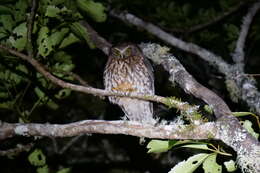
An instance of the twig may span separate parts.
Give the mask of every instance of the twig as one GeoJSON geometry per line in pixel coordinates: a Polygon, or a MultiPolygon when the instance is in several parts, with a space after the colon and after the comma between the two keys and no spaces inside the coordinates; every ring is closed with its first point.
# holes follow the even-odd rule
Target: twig
{"type": "Polygon", "coordinates": [[[0,156],[13,156],[18,154],[24,151],[28,151],[35,145],[32,143],[26,145],[18,144],[17,144],[16,148],[14,148],[6,150],[0,150],[0,156]]]}
{"type": "Polygon", "coordinates": [[[257,12],[260,8],[260,1],[254,3],[251,8],[249,8],[247,15],[243,18],[243,22],[242,23],[240,32],[239,37],[236,43],[236,47],[234,52],[232,56],[233,61],[238,64],[239,63],[243,63],[245,54],[244,51],[245,46],[246,38],[248,34],[249,29],[253,19],[257,12]]]}
{"type": "Polygon", "coordinates": [[[209,26],[213,25],[223,20],[224,19],[237,11],[247,3],[247,2],[242,1],[244,2],[239,2],[238,4],[233,7],[232,6],[229,10],[222,13],[218,16],[205,23],[200,24],[193,26],[189,28],[175,29],[174,27],[174,29],[162,27],[164,30],[172,32],[182,33],[186,33],[190,34],[191,33],[196,32],[203,29],[208,27],[209,26]]]}
{"type": "Polygon", "coordinates": [[[83,134],[80,135],[75,137],[73,137],[59,152],[59,154],[63,154],[63,153],[67,151],[65,150],[68,150],[74,143],[78,141],[78,139],[82,137],[83,136],[85,135],[83,134]]]}
{"type": "Polygon", "coordinates": [[[255,77],[260,77],[260,74],[246,74],[244,75],[255,77]]]}
{"type": "Polygon", "coordinates": [[[89,87],[88,83],[84,80],[78,75],[72,72],[68,72],[68,74],[78,81],[81,85],[89,87]]]}
{"type": "Polygon", "coordinates": [[[32,5],[30,14],[27,21],[27,51],[29,56],[32,57],[33,57],[33,49],[32,38],[32,34],[34,22],[35,15],[37,3],[36,4],[36,0],[32,0],[31,3],[32,1],[32,5]]]}
{"type": "Polygon", "coordinates": [[[102,37],[100,37],[97,33],[87,22],[82,20],[82,21],[79,22],[87,29],[89,36],[90,34],[90,39],[93,41],[97,48],[98,48],[104,52],[104,54],[108,55],[109,53],[109,51],[112,46],[111,44],[102,37]]]}

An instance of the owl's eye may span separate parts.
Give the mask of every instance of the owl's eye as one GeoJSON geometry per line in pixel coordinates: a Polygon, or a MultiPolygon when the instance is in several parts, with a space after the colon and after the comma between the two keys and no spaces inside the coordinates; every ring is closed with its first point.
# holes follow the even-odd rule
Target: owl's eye
{"type": "Polygon", "coordinates": [[[118,49],[113,49],[112,54],[116,57],[120,57],[120,51],[116,50],[118,49]]]}
{"type": "Polygon", "coordinates": [[[125,54],[126,56],[130,56],[131,54],[131,48],[130,47],[126,49],[125,54]]]}

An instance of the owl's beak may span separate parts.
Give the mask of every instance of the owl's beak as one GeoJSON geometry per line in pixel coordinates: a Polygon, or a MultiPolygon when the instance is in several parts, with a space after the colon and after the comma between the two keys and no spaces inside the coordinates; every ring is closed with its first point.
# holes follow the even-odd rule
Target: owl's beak
{"type": "Polygon", "coordinates": [[[122,58],[124,58],[124,53],[120,53],[120,58],[124,59],[122,58]]]}

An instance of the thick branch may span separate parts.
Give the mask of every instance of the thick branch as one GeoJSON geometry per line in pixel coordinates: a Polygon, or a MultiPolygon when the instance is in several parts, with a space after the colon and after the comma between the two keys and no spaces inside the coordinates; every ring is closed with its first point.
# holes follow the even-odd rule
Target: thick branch
{"type": "Polygon", "coordinates": [[[236,46],[235,51],[232,57],[234,62],[237,63],[243,63],[244,59],[244,55],[245,55],[244,51],[246,39],[251,24],[254,16],[255,16],[257,12],[260,8],[260,1],[256,3],[252,5],[252,6],[248,11],[247,15],[243,18],[243,23],[242,23],[240,32],[239,37],[236,43],[236,46]]]}
{"type": "Polygon", "coordinates": [[[216,128],[214,123],[206,123],[202,125],[195,126],[194,125],[192,129],[189,125],[174,125],[176,124],[168,125],[163,125],[155,126],[147,124],[144,124],[140,122],[124,121],[119,120],[117,121],[93,120],[86,120],[63,125],[59,124],[53,124],[19,123],[14,124],[2,122],[0,125],[0,140],[17,135],[28,136],[36,136],[59,137],[67,137],[76,136],[82,134],[96,133],[103,134],[120,134],[151,138],[166,139],[208,139],[209,134],[211,134],[211,137],[215,136],[216,128]]]}
{"type": "Polygon", "coordinates": [[[139,46],[141,46],[144,54],[154,62],[154,63],[163,65],[164,69],[169,72],[170,76],[169,80],[173,83],[178,83],[184,90],[186,92],[193,95],[198,98],[201,99],[213,108],[215,114],[217,118],[221,118],[223,116],[231,115],[231,111],[224,101],[218,96],[216,94],[199,83],[189,74],[178,60],[172,55],[167,52],[167,48],[161,46],[157,44],[143,44],[139,46]]]}

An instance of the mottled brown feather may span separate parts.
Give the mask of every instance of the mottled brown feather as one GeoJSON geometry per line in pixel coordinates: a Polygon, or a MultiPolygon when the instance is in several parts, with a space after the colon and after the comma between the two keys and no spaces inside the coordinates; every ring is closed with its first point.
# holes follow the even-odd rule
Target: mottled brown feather
{"type": "MultiPolygon", "coordinates": [[[[144,94],[154,94],[154,80],[152,67],[149,61],[145,58],[140,50],[136,45],[132,44],[128,44],[124,43],[124,44],[119,45],[112,48],[105,68],[104,75],[104,81],[105,89],[110,91],[121,92],[130,92],[144,94]]],[[[123,97],[109,97],[109,101],[120,106],[124,112],[127,119],[134,121],[149,122],[154,123],[155,121],[153,118],[153,106],[151,102],[123,97]]]]}

